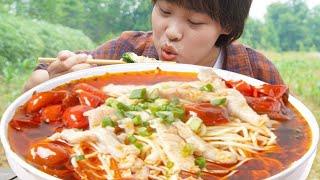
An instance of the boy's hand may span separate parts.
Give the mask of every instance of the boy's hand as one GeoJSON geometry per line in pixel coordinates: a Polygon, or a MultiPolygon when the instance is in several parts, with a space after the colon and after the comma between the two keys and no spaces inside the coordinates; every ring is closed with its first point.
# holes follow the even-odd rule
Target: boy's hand
{"type": "Polygon", "coordinates": [[[84,62],[89,58],[92,58],[88,55],[84,54],[76,54],[72,52],[67,50],[64,50],[59,52],[57,58],[59,58],[48,66],[47,70],[41,70],[43,69],[36,70],[32,73],[30,77],[26,83],[24,89],[24,91],[26,91],[41,83],[46,81],[50,79],[67,73],[72,72],[79,70],[86,69],[91,67],[91,65],[84,62]]]}
{"type": "Polygon", "coordinates": [[[57,58],[60,59],[50,64],[47,69],[50,78],[56,77],[67,73],[79,70],[86,69],[91,67],[91,65],[84,62],[89,58],[92,58],[88,55],[84,54],[76,54],[72,52],[67,50],[64,50],[59,52],[57,58]]]}

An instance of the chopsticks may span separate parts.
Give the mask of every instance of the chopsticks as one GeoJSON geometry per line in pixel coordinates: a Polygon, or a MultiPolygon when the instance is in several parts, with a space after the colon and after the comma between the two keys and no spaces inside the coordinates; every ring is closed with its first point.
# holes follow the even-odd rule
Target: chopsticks
{"type": "MultiPolygon", "coordinates": [[[[127,63],[121,60],[116,60],[100,59],[88,59],[84,62],[89,64],[104,65],[120,64],[124,64],[127,63]]],[[[49,64],[59,59],[57,58],[49,58],[39,57],[38,60],[38,62],[45,63],[49,64]]]]}
{"type": "MultiPolygon", "coordinates": [[[[102,59],[88,59],[84,62],[89,64],[104,65],[121,64],[123,64],[128,63],[122,60],[118,60],[102,59]]],[[[59,59],[57,58],[49,58],[39,57],[38,60],[38,62],[49,64],[59,59]]],[[[159,61],[159,63],[175,63],[177,62],[171,61],[159,61]]]]}

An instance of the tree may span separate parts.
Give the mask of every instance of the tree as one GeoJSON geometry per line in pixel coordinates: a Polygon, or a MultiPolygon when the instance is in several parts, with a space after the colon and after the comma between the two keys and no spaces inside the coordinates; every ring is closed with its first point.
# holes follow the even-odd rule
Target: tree
{"type": "Polygon", "coordinates": [[[309,31],[308,36],[312,39],[312,43],[315,49],[319,51],[320,51],[320,17],[320,5],[319,5],[315,7],[311,10],[310,17],[308,21],[308,25],[309,31]]]}
{"type": "Polygon", "coordinates": [[[275,36],[279,37],[280,45],[280,50],[284,51],[293,50],[305,50],[305,47],[308,47],[312,44],[309,38],[305,36],[308,32],[307,21],[305,21],[309,18],[307,13],[309,10],[306,4],[301,0],[293,0],[288,3],[275,3],[270,5],[267,9],[266,24],[274,24],[275,32],[275,36]]]}

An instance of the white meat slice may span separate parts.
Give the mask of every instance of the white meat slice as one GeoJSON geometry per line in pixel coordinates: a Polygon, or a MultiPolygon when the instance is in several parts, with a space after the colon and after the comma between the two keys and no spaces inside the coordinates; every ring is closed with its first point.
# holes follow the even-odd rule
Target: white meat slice
{"type": "Polygon", "coordinates": [[[130,99],[129,96],[124,94],[125,95],[122,95],[118,97],[117,96],[117,101],[118,101],[128,106],[134,104],[138,104],[136,103],[140,100],[136,99],[130,99]]]}
{"type": "Polygon", "coordinates": [[[98,140],[94,133],[93,133],[90,131],[82,131],[75,129],[63,129],[63,131],[62,132],[58,132],[49,137],[48,139],[52,141],[62,139],[66,141],[71,144],[79,144],[80,142],[87,141],[93,142],[98,140]]]}
{"type": "Polygon", "coordinates": [[[140,152],[134,145],[127,145],[123,144],[119,141],[114,133],[111,129],[107,128],[96,128],[91,130],[96,136],[98,139],[98,143],[96,144],[98,147],[99,151],[105,154],[110,154],[115,158],[118,160],[120,169],[127,169],[131,168],[134,164],[137,157],[140,152]]]}
{"type": "Polygon", "coordinates": [[[146,157],[144,161],[146,164],[155,165],[159,164],[162,162],[160,161],[166,162],[167,160],[166,156],[165,154],[156,140],[157,139],[150,139],[145,137],[137,136],[136,137],[137,139],[146,143],[151,147],[151,151],[146,157]]]}
{"type": "Polygon", "coordinates": [[[210,83],[211,83],[216,90],[224,89],[227,88],[225,84],[221,78],[216,74],[212,68],[204,68],[200,70],[198,74],[198,79],[203,82],[210,83]]]}
{"type": "Polygon", "coordinates": [[[114,97],[119,97],[126,94],[129,94],[132,90],[137,89],[145,88],[146,86],[129,85],[118,85],[110,84],[108,85],[103,87],[103,91],[108,95],[114,97]]]}
{"type": "Polygon", "coordinates": [[[122,119],[118,121],[119,125],[119,127],[124,129],[126,134],[133,134],[135,130],[134,128],[134,124],[132,119],[130,118],[125,118],[123,119],[122,119]]]}
{"type": "Polygon", "coordinates": [[[230,164],[237,162],[237,158],[236,155],[230,152],[226,151],[220,150],[212,146],[208,143],[206,142],[194,133],[189,127],[189,126],[184,123],[180,121],[177,121],[172,124],[178,129],[179,136],[180,135],[187,143],[192,144],[195,149],[195,153],[199,155],[203,155],[206,159],[213,161],[217,163],[230,164]]]}
{"type": "MultiPolygon", "coordinates": [[[[117,97],[121,97],[126,96],[127,99],[128,97],[130,92],[135,89],[143,88],[147,88],[148,92],[152,92],[154,89],[158,89],[160,97],[170,99],[177,98],[184,100],[188,102],[196,102],[209,101],[214,97],[214,93],[210,93],[201,91],[200,89],[203,85],[207,84],[200,81],[184,82],[168,81],[170,82],[164,82],[156,84],[152,86],[144,86],[122,85],[115,85],[111,84],[107,86],[104,87],[105,92],[109,95],[117,97]]],[[[128,100],[123,102],[128,103],[128,100]]],[[[121,98],[124,99],[126,98],[121,98]]]]}
{"type": "Polygon", "coordinates": [[[98,152],[104,154],[109,154],[116,159],[119,163],[119,169],[127,169],[132,168],[140,152],[134,145],[126,145],[121,143],[117,138],[113,131],[113,128],[103,128],[99,127],[88,130],[84,131],[79,131],[72,129],[64,129],[61,133],[57,133],[48,138],[51,140],[55,140],[62,139],[66,141],[71,144],[78,144],[84,141],[89,142],[93,142],[98,152]]]}
{"type": "Polygon", "coordinates": [[[114,109],[110,107],[105,105],[102,105],[96,108],[85,112],[83,115],[88,117],[89,125],[90,129],[101,125],[101,122],[104,118],[109,117],[114,120],[115,119],[117,119],[117,117],[116,113],[114,109]]]}
{"type": "Polygon", "coordinates": [[[227,104],[227,108],[229,113],[233,116],[237,117],[243,121],[247,122],[253,125],[258,126],[262,125],[265,122],[269,120],[267,116],[258,114],[248,105],[244,96],[238,91],[234,89],[225,89],[224,92],[226,92],[227,104]]]}
{"type": "Polygon", "coordinates": [[[156,129],[157,140],[170,161],[174,163],[173,171],[187,170],[188,171],[193,172],[197,172],[199,171],[199,167],[195,165],[195,160],[193,156],[189,156],[185,157],[182,155],[181,151],[186,144],[182,138],[178,135],[177,134],[172,132],[163,124],[159,121],[153,121],[155,122],[151,125],[156,129]]]}

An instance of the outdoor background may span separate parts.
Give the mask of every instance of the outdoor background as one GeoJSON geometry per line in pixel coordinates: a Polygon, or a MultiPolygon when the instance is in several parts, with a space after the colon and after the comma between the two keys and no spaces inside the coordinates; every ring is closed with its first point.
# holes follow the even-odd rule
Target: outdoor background
{"type": "MultiPolygon", "coordinates": [[[[70,50],[91,49],[106,41],[115,37],[125,30],[150,30],[150,13],[152,9],[151,0],[97,0],[93,1],[81,0],[0,0],[0,117],[8,105],[20,94],[24,83],[35,66],[37,57],[55,57],[60,50],[66,49],[70,50]]],[[[313,112],[319,123],[320,119],[320,5],[309,8],[303,0],[289,0],[285,2],[278,2],[270,4],[264,17],[260,19],[248,19],[244,33],[240,41],[262,52],[275,63],[285,81],[290,87],[291,93],[307,105],[313,112]]],[[[308,179],[320,179],[320,151],[319,151],[308,179]]],[[[0,144],[0,167],[7,166],[3,150],[0,144]]]]}

